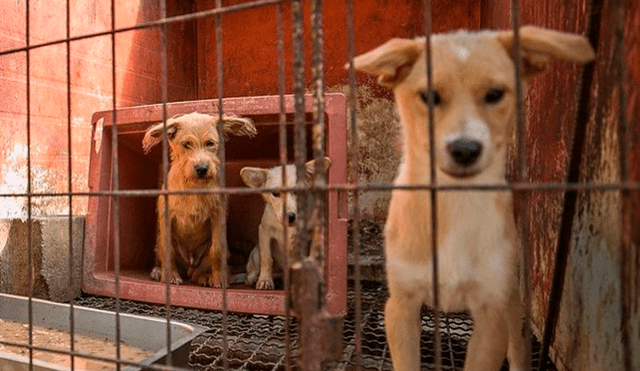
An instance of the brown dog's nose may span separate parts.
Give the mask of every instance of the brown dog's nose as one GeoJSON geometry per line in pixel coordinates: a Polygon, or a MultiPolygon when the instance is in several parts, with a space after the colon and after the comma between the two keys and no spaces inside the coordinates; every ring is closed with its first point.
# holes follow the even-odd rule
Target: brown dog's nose
{"type": "Polygon", "coordinates": [[[290,225],[294,223],[296,219],[296,214],[292,212],[288,212],[287,215],[287,220],[290,225]]]}
{"type": "Polygon", "coordinates": [[[196,173],[198,176],[199,177],[205,177],[208,171],[208,166],[205,164],[196,164],[194,168],[196,173]]]}
{"type": "Polygon", "coordinates": [[[482,145],[479,141],[460,139],[455,141],[448,144],[447,149],[454,161],[458,164],[462,166],[469,166],[476,162],[480,155],[482,151],[482,145]]]}

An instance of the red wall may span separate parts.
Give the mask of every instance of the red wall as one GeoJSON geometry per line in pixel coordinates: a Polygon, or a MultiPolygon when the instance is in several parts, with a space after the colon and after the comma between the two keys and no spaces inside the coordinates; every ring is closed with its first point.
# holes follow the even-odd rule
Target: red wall
{"type": "MultiPolygon", "coordinates": [[[[32,50],[30,54],[30,73],[32,192],[66,192],[68,179],[67,100],[67,52],[65,42],[32,50]]],[[[70,42],[72,157],[74,191],[86,191],[90,144],[90,118],[93,112],[112,108],[112,53],[110,36],[103,36],[70,42]]],[[[0,193],[25,193],[27,181],[26,92],[27,81],[26,52],[0,56],[0,176],[0,193]]],[[[149,29],[123,33],[116,35],[116,105],[127,106],[158,102],[162,101],[161,88],[160,29],[149,29]]],[[[195,22],[168,26],[168,89],[170,101],[196,99],[195,38],[195,22]]],[[[30,1],[30,45],[65,39],[66,35],[66,2],[30,1]]],[[[91,0],[71,3],[71,36],[107,31],[111,26],[110,1],[91,0]]],[[[3,16],[0,25],[0,52],[25,46],[26,12],[24,1],[3,2],[3,16]]],[[[124,27],[160,18],[158,1],[116,1],[116,27],[124,27]]],[[[52,215],[68,213],[67,197],[53,198],[34,198],[34,215],[52,215]]],[[[26,217],[26,200],[2,198],[0,202],[0,217],[26,217]]],[[[191,4],[180,1],[168,1],[168,15],[182,14],[191,11],[191,4]]],[[[74,213],[81,214],[86,212],[86,200],[76,198],[74,213]]]]}
{"type": "MultiPolygon", "coordinates": [[[[278,93],[277,66],[277,38],[276,5],[223,15],[222,21],[224,96],[244,96],[274,94],[278,93]]],[[[422,2],[411,0],[362,0],[354,2],[355,55],[368,51],[392,37],[402,37],[409,38],[424,35],[424,26],[422,2]]],[[[348,62],[347,47],[347,20],[344,0],[325,0],[324,5],[324,69],[326,86],[348,85],[348,75],[343,66],[348,62]]],[[[198,68],[199,98],[217,98],[217,60],[215,26],[214,17],[198,20],[198,68]]],[[[433,30],[438,32],[460,28],[478,28],[480,21],[480,0],[461,0],[433,1],[433,30]]],[[[292,92],[292,59],[291,14],[290,7],[286,5],[282,14],[286,70],[286,92],[292,92]]],[[[310,89],[311,73],[311,44],[310,1],[305,1],[304,13],[305,63],[306,87],[310,89]]],[[[205,0],[195,3],[198,11],[216,8],[214,0],[205,0]]],[[[374,78],[363,74],[358,76],[359,81],[381,91],[374,78]]],[[[248,2],[247,0],[231,0],[223,2],[224,6],[248,2]]]]}

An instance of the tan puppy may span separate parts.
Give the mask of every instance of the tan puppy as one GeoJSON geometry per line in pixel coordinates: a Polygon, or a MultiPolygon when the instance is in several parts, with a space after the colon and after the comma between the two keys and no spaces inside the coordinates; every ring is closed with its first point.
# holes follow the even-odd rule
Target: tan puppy
{"type": "MultiPolygon", "coordinates": [[[[168,205],[171,234],[170,244],[165,246],[165,196],[158,197],[157,205],[158,221],[158,232],[156,250],[156,256],[160,266],[156,266],[150,274],[153,279],[165,282],[164,272],[167,263],[171,272],[170,281],[175,284],[181,284],[185,278],[199,284],[221,287],[223,278],[221,274],[220,218],[225,213],[223,199],[220,194],[200,194],[196,195],[168,195],[168,205]],[[165,252],[168,248],[170,260],[165,262],[165,252]]],[[[181,190],[203,188],[214,188],[218,186],[218,170],[221,165],[218,155],[219,138],[218,133],[218,117],[195,112],[170,118],[166,123],[166,129],[171,155],[171,165],[168,175],[168,190],[181,190]]],[[[250,119],[231,116],[223,116],[224,133],[228,134],[254,136],[257,130],[250,119]]],[[[161,123],[148,129],[143,140],[143,147],[146,153],[155,145],[161,142],[165,126],[161,123]]]]}
{"type": "MultiPolygon", "coordinates": [[[[434,110],[436,180],[438,184],[506,184],[505,175],[508,142],[514,129],[516,117],[515,68],[513,58],[513,31],[461,32],[432,36],[433,88],[430,95],[427,90],[425,39],[393,39],[354,60],[356,69],[379,76],[379,83],[393,88],[403,129],[403,159],[395,185],[427,184],[431,183],[428,118],[428,98],[433,96],[434,110]]],[[[474,332],[469,342],[464,370],[498,371],[507,355],[511,370],[527,370],[522,325],[523,309],[519,293],[518,270],[519,243],[514,219],[511,191],[446,191],[437,192],[437,238],[440,311],[469,310],[474,318],[474,332]]],[[[394,190],[385,229],[386,265],[390,295],[385,309],[385,327],[395,370],[407,371],[420,370],[420,309],[423,304],[433,305],[430,191],[394,190]]],[[[595,57],[586,37],[532,27],[522,27],[521,32],[522,74],[523,82],[544,71],[554,58],[586,63],[595,57]]]]}
{"type": "MultiPolygon", "coordinates": [[[[260,290],[274,290],[273,275],[273,263],[274,257],[279,269],[284,269],[284,233],[286,228],[287,242],[288,249],[293,245],[296,232],[297,203],[296,196],[292,193],[286,194],[286,205],[283,195],[279,192],[263,192],[262,196],[266,202],[266,207],[259,228],[259,245],[252,250],[247,265],[247,276],[244,282],[248,285],[256,284],[256,288],[260,290]],[[283,212],[286,208],[286,214],[283,219],[283,212]]],[[[295,187],[297,180],[296,165],[286,165],[286,185],[284,181],[282,165],[267,169],[252,167],[246,167],[241,170],[240,174],[244,182],[252,188],[264,188],[295,187]]],[[[315,159],[305,163],[307,185],[312,179],[315,167],[315,159]]],[[[325,157],[323,163],[326,172],[331,164],[330,158],[325,157]]]]}

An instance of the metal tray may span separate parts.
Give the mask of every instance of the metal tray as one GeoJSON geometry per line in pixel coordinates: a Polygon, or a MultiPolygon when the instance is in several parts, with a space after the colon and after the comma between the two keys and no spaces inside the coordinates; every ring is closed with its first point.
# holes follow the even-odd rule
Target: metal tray
{"type": "MultiPolygon", "coordinates": [[[[166,320],[127,314],[119,314],[121,340],[130,345],[154,352],[154,355],[138,362],[144,365],[163,364],[167,355],[166,342],[167,325],[166,320]]],[[[96,309],[74,306],[73,312],[74,318],[74,333],[115,340],[115,313],[96,309]]],[[[68,331],[69,327],[70,309],[69,305],[37,299],[32,299],[32,315],[33,325],[43,326],[68,331]]],[[[172,362],[173,366],[187,367],[191,341],[207,328],[171,321],[171,346],[172,362]]],[[[24,323],[28,323],[28,298],[0,293],[0,318],[7,320],[24,323]]],[[[0,370],[20,371],[29,369],[29,358],[6,353],[0,353],[0,370]]],[[[61,371],[67,368],[46,362],[33,360],[33,371],[61,371]]],[[[139,367],[122,367],[129,371],[144,369],[139,367]]]]}

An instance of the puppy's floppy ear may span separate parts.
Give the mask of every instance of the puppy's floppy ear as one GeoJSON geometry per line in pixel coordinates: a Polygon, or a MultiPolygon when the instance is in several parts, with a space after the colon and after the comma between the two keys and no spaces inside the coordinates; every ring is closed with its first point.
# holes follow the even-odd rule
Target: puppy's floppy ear
{"type": "Polygon", "coordinates": [[[354,58],[354,65],[355,69],[378,76],[378,82],[383,86],[393,87],[402,82],[409,72],[410,69],[420,56],[424,49],[424,39],[407,39],[393,38],[375,49],[354,58]]]}
{"type": "Polygon", "coordinates": [[[169,141],[173,139],[180,126],[180,122],[178,118],[183,115],[177,115],[167,120],[165,126],[162,122],[155,125],[147,129],[144,137],[142,142],[144,153],[147,154],[151,148],[162,141],[162,134],[165,128],[166,127],[166,131],[167,137],[169,141]]]}
{"type": "Polygon", "coordinates": [[[252,137],[257,133],[256,127],[254,126],[253,121],[247,118],[239,117],[234,116],[236,115],[223,115],[223,127],[225,134],[232,134],[238,136],[242,136],[244,135],[252,137]]]}
{"type": "Polygon", "coordinates": [[[254,167],[245,167],[240,170],[240,175],[243,180],[245,184],[252,188],[258,188],[263,187],[267,180],[268,173],[267,169],[258,168],[254,167]]]}
{"type": "MultiPolygon", "coordinates": [[[[315,159],[310,161],[308,161],[305,165],[306,181],[310,184],[313,180],[315,169],[316,164],[315,163],[315,159]]],[[[322,160],[322,164],[326,173],[327,169],[328,170],[331,165],[331,161],[328,157],[324,157],[322,160]]]]}
{"type": "MultiPolygon", "coordinates": [[[[588,40],[585,36],[542,28],[534,26],[525,26],[520,29],[520,45],[522,60],[523,74],[523,78],[527,79],[543,72],[555,58],[583,64],[592,61],[595,57],[595,53],[588,40]]],[[[514,40],[514,35],[513,31],[502,31],[497,33],[497,39],[506,49],[509,55],[513,57],[514,52],[513,48],[514,40]]]]}

